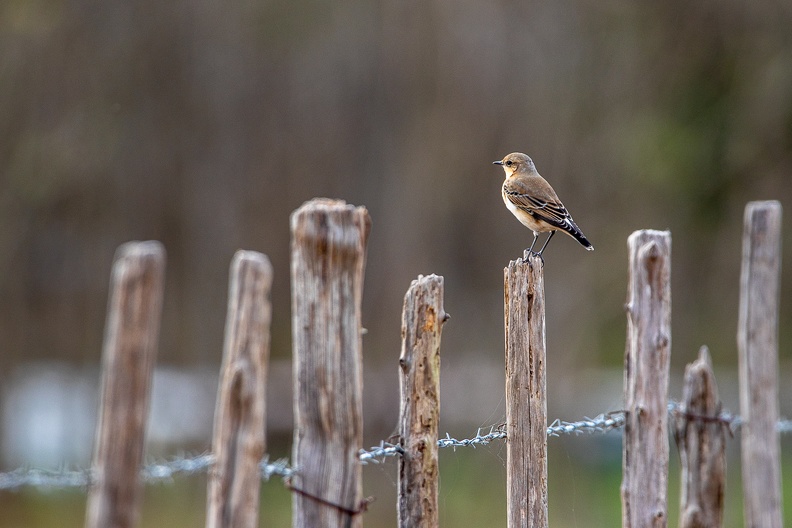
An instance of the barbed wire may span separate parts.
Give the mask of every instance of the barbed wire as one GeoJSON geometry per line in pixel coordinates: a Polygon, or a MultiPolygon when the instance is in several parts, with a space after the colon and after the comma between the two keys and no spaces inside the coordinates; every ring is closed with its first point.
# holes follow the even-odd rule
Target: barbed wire
{"type": "MultiPolygon", "coordinates": [[[[608,413],[603,413],[594,418],[584,417],[582,421],[572,422],[564,421],[557,419],[547,428],[547,435],[557,437],[563,434],[571,434],[578,435],[588,433],[604,433],[622,427],[624,423],[624,411],[613,411],[608,413]]],[[[460,440],[453,438],[446,432],[446,437],[438,439],[437,443],[439,448],[475,447],[479,445],[486,445],[495,440],[506,439],[505,423],[491,426],[488,433],[482,434],[479,427],[475,436],[460,440]]],[[[379,446],[372,447],[368,450],[359,450],[360,459],[364,464],[369,462],[378,463],[384,458],[403,455],[404,451],[401,446],[383,441],[379,446]]]]}
{"type": "Polygon", "coordinates": [[[66,468],[61,468],[52,470],[23,467],[9,472],[0,473],[0,490],[14,490],[25,486],[29,486],[39,488],[48,488],[87,487],[91,481],[90,476],[90,470],[70,470],[66,468]]]}
{"type": "Polygon", "coordinates": [[[266,455],[259,465],[260,470],[263,480],[267,481],[274,476],[278,476],[284,479],[289,479],[294,475],[295,470],[289,466],[289,462],[287,458],[282,458],[277,460],[273,463],[268,463],[268,458],[266,455]]]}
{"type": "MultiPolygon", "coordinates": [[[[71,469],[65,466],[57,469],[46,469],[23,467],[7,472],[0,472],[0,490],[15,490],[23,487],[48,488],[88,488],[92,480],[91,469],[71,469]]],[[[215,458],[210,452],[198,455],[173,457],[170,461],[147,463],[141,471],[141,478],[147,484],[171,482],[175,477],[206,473],[214,463],[215,458]]],[[[625,412],[620,410],[600,414],[593,418],[584,417],[581,421],[570,422],[556,419],[547,428],[547,436],[574,435],[604,433],[623,427],[625,422],[625,412]]],[[[488,432],[483,434],[480,427],[472,438],[456,439],[447,434],[436,441],[439,448],[475,447],[489,444],[494,441],[506,439],[505,422],[490,427],[488,432]]],[[[690,420],[700,420],[723,423],[733,432],[737,431],[744,422],[740,416],[724,411],[715,416],[700,416],[688,413],[680,402],[670,401],[667,406],[670,416],[682,416],[690,420]]],[[[383,440],[378,446],[360,450],[358,455],[361,462],[379,464],[389,457],[402,456],[405,451],[401,446],[383,440]]],[[[259,465],[262,479],[266,481],[275,476],[285,479],[291,478],[299,469],[290,466],[288,459],[282,458],[270,463],[266,455],[259,465]]],[[[792,420],[778,420],[777,429],[781,434],[792,433],[792,420]]]]}
{"type": "Polygon", "coordinates": [[[583,420],[576,422],[567,422],[556,419],[547,429],[548,436],[559,436],[562,434],[575,434],[573,435],[600,433],[606,433],[611,430],[621,428],[624,424],[625,416],[624,411],[619,410],[601,414],[593,418],[584,417],[583,420]]]}
{"type": "MultiPolygon", "coordinates": [[[[28,467],[22,467],[12,471],[0,473],[0,490],[11,490],[26,486],[42,488],[59,488],[78,487],[87,488],[92,482],[92,472],[88,469],[70,469],[66,467],[55,469],[44,469],[28,467]]],[[[210,452],[193,456],[180,456],[164,462],[157,462],[145,465],[141,471],[141,478],[144,483],[152,484],[172,481],[175,477],[206,473],[215,461],[215,457],[210,452]]],[[[275,476],[283,478],[289,478],[294,474],[294,470],[288,466],[288,459],[279,459],[271,464],[266,456],[259,464],[262,479],[266,481],[275,476]]]]}
{"type": "MultiPolygon", "coordinates": [[[[668,402],[668,411],[671,416],[681,416],[689,420],[697,420],[711,422],[718,422],[727,426],[733,434],[737,432],[745,421],[738,415],[726,411],[722,411],[715,416],[705,416],[688,413],[683,404],[672,400],[668,402]]],[[[779,419],[776,424],[776,429],[779,434],[787,434],[792,433],[792,420],[786,419],[779,419]]]]}
{"type": "Polygon", "coordinates": [[[215,456],[209,452],[191,457],[175,457],[169,461],[149,464],[144,467],[141,473],[143,481],[147,483],[154,483],[173,480],[177,476],[182,475],[186,476],[206,472],[215,463],[215,456]]]}

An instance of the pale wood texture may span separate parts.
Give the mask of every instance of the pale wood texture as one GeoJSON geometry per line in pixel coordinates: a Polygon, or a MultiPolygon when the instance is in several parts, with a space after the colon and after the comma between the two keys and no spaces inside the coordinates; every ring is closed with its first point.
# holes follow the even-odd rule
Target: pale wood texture
{"type": "Polygon", "coordinates": [[[259,493],[261,478],[259,463],[265,452],[265,404],[267,367],[269,356],[271,309],[269,298],[273,274],[269,259],[263,254],[250,251],[238,251],[235,255],[231,267],[223,356],[216,408],[212,449],[216,460],[209,474],[206,526],[212,528],[252,528],[258,526],[259,504],[259,493]]]}
{"type": "Polygon", "coordinates": [[[149,405],[152,372],[156,357],[162,304],[165,263],[165,250],[158,241],[124,243],[117,251],[111,277],[110,296],[103,348],[100,414],[96,432],[92,468],[92,478],[87,505],[85,526],[89,528],[124,528],[134,526],[137,522],[142,491],[139,475],[144,449],[145,428],[149,405]]]}
{"type": "Polygon", "coordinates": [[[680,528],[719,528],[722,524],[726,473],[725,432],[726,425],[717,419],[721,409],[716,381],[712,369],[709,353],[706,347],[702,347],[697,360],[686,367],[683,392],[683,406],[680,413],[675,417],[675,437],[678,444],[681,462],[680,528]]]}
{"type": "Polygon", "coordinates": [[[504,271],[506,367],[507,474],[507,527],[512,528],[524,527],[545,528],[548,522],[547,481],[547,414],[546,391],[545,305],[542,260],[538,257],[530,257],[526,263],[522,260],[512,261],[504,271]]]}
{"type": "Polygon", "coordinates": [[[449,318],[443,309],[444,277],[430,275],[413,281],[405,296],[402,317],[402,346],[400,358],[400,413],[399,426],[400,444],[405,452],[399,460],[398,526],[406,528],[434,528],[438,526],[438,490],[439,474],[437,441],[440,403],[439,399],[440,379],[440,348],[442,325],[449,318]]]}
{"type": "Polygon", "coordinates": [[[669,232],[644,230],[634,232],[629,238],[629,282],[626,308],[628,319],[624,390],[625,408],[625,425],[623,439],[622,524],[625,528],[658,528],[667,526],[667,478],[669,449],[667,433],[667,397],[671,338],[670,326],[671,316],[670,272],[671,268],[671,236],[669,232]]]}
{"type": "Polygon", "coordinates": [[[293,464],[297,471],[291,482],[293,493],[293,526],[303,528],[359,527],[362,515],[355,514],[361,507],[361,469],[357,451],[362,447],[362,383],[361,302],[366,245],[370,222],[366,209],[331,200],[317,199],[306,203],[294,212],[291,217],[292,249],[291,259],[294,367],[294,405],[295,427],[293,447],[293,464]]]}
{"type": "Polygon", "coordinates": [[[745,211],[738,339],[740,391],[740,411],[743,421],[741,429],[742,449],[742,474],[745,524],[747,528],[780,528],[782,524],[781,480],[779,435],[776,428],[778,417],[778,320],[781,255],[781,204],[775,201],[749,203],[745,211]]]}

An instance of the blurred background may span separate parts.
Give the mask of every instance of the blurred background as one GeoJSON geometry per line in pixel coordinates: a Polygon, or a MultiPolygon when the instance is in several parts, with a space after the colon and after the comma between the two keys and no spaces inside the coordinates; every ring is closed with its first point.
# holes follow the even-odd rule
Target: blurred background
{"type": "MultiPolygon", "coordinates": [[[[324,195],[367,207],[372,217],[364,295],[365,433],[367,446],[391,435],[396,424],[401,310],[404,292],[418,273],[445,276],[445,308],[453,316],[443,330],[441,430],[459,439],[503,420],[503,268],[530,244],[531,234],[506,211],[499,193],[504,171],[490,163],[513,151],[527,152],[554,187],[597,251],[587,252],[569,237],[556,237],[545,254],[549,417],[572,420],[621,407],[628,235],[641,227],[672,230],[672,397],[679,398],[683,370],[704,343],[710,347],[725,406],[736,412],[736,331],[743,208],[749,200],[780,199],[785,209],[784,262],[792,260],[792,6],[782,1],[633,2],[572,0],[553,2],[421,2],[289,0],[237,1],[4,0],[0,10],[0,470],[24,465],[85,467],[90,458],[110,265],[116,247],[127,240],[160,239],[168,252],[165,302],[149,435],[151,457],[208,450],[226,304],[228,265],[239,247],[267,253],[274,267],[269,449],[275,459],[290,452],[289,213],[308,199],[324,195]]],[[[620,434],[550,440],[550,507],[553,526],[615,526],[620,521],[620,434]]],[[[505,525],[505,446],[494,443],[490,448],[441,453],[442,526],[505,525]]],[[[80,491],[28,491],[0,493],[0,526],[82,526],[85,495],[80,491]]],[[[143,526],[196,526],[203,521],[205,478],[195,477],[147,488],[143,526]]],[[[396,462],[365,468],[364,494],[378,497],[364,521],[370,526],[395,526],[396,462]]],[[[780,345],[781,414],[792,417],[792,274],[782,275],[780,345]]],[[[289,494],[277,480],[263,486],[262,526],[289,525],[289,494]]],[[[731,444],[726,526],[742,526],[737,438],[731,444]]],[[[786,511],[792,511],[792,442],[783,439],[786,511]]],[[[676,523],[678,474],[671,470],[670,523],[676,523]]]]}

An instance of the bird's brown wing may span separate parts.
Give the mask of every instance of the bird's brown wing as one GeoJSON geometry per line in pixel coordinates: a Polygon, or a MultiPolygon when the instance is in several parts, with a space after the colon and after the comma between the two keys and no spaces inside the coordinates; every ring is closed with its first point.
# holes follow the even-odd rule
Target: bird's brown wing
{"type": "Polygon", "coordinates": [[[532,180],[527,184],[513,178],[504,181],[504,193],[512,204],[534,217],[560,229],[569,230],[570,224],[574,225],[568,212],[548,183],[543,180],[532,180]]]}
{"type": "Polygon", "coordinates": [[[503,192],[512,204],[537,219],[566,232],[591,251],[593,247],[576,224],[549,184],[543,178],[537,177],[526,179],[509,178],[504,183],[503,192]]]}

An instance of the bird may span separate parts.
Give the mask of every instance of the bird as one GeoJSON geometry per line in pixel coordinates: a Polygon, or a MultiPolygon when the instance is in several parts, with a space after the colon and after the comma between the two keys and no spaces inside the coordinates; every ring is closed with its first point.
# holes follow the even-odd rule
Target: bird
{"type": "Polygon", "coordinates": [[[544,264],[542,255],[550,240],[557,230],[561,230],[576,240],[589,251],[595,249],[574,221],[552,187],[538,172],[532,159],[524,153],[515,152],[492,164],[501,165],[504,170],[506,177],[502,187],[502,197],[506,206],[519,221],[533,232],[533,241],[524,260],[531,255],[538,256],[544,264]],[[540,233],[548,232],[550,233],[538,253],[533,251],[540,233]]]}

